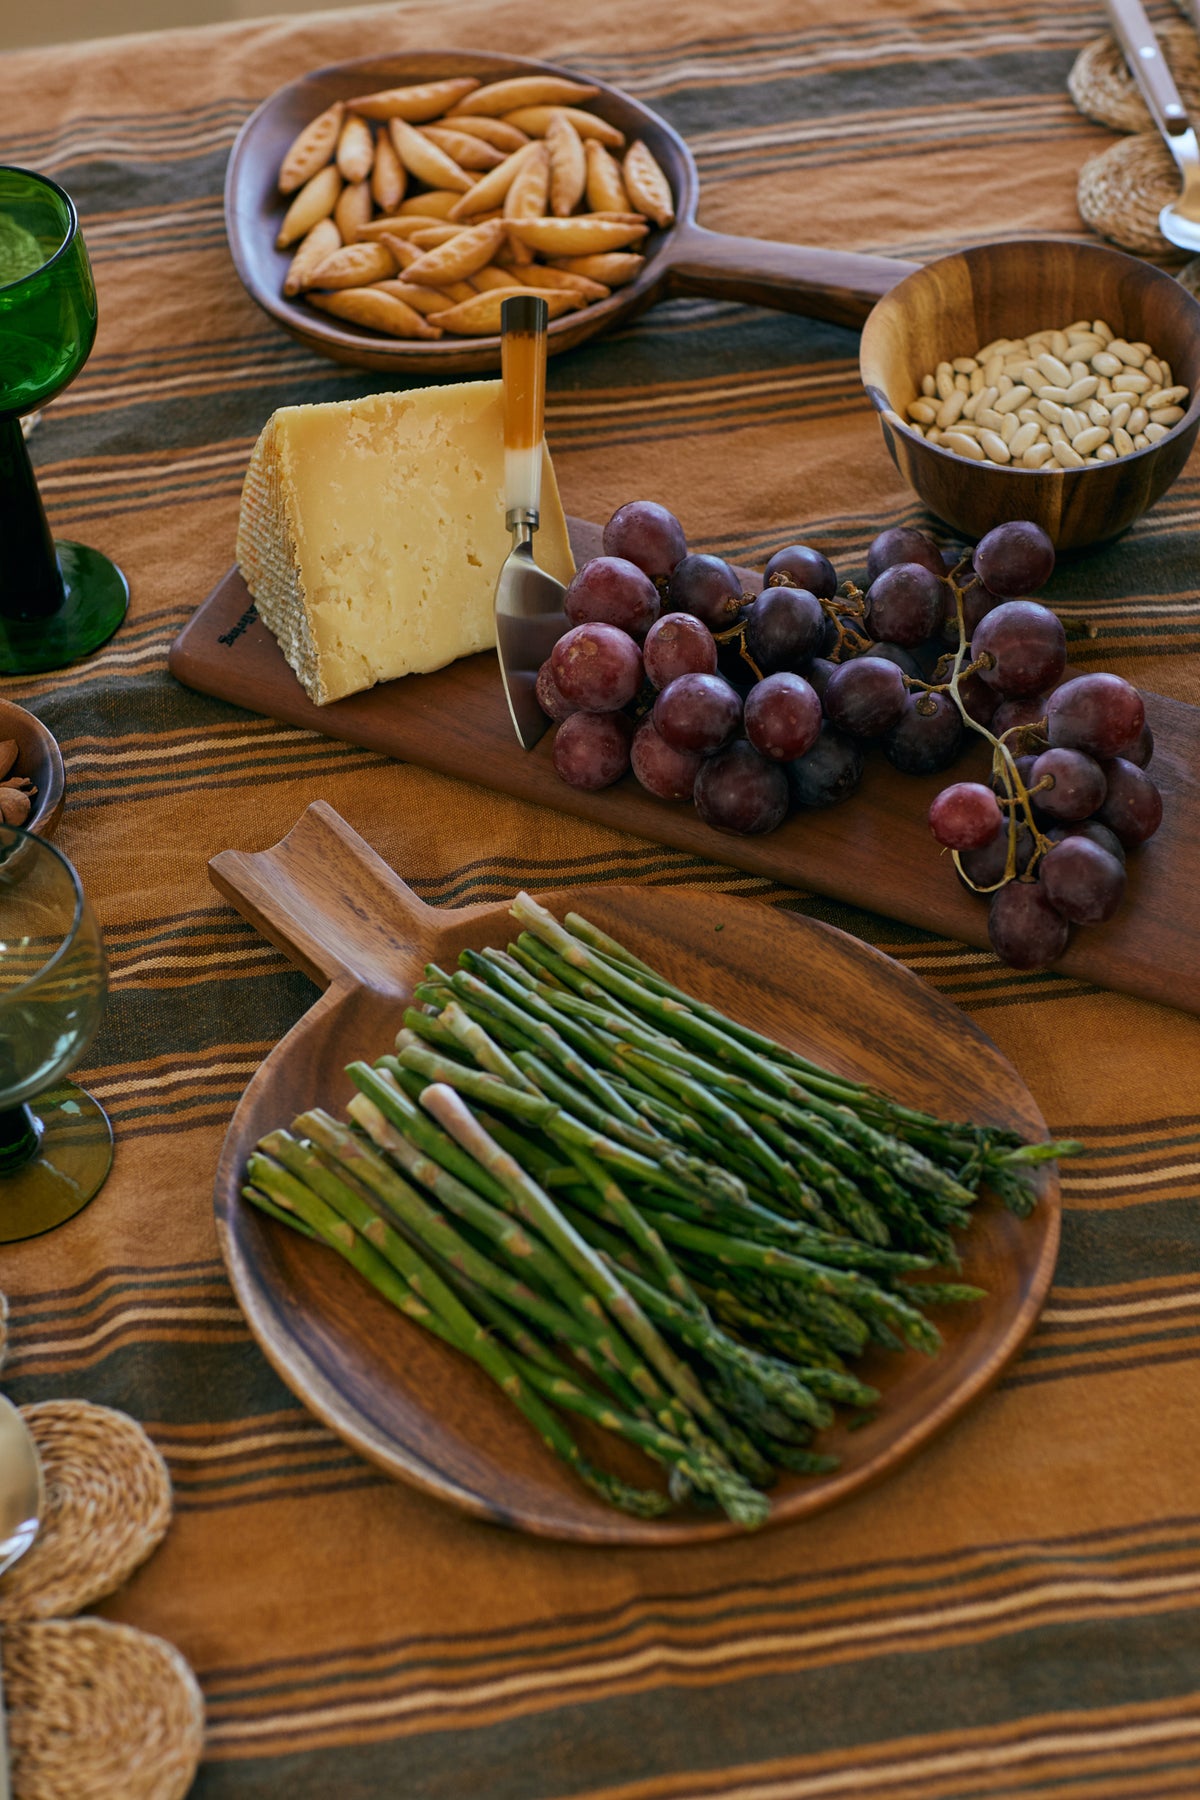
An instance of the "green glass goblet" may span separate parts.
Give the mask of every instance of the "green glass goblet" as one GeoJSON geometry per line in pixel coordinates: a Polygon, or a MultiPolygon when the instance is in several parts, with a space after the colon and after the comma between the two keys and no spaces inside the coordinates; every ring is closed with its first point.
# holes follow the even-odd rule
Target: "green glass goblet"
{"type": "Polygon", "coordinates": [[[76,543],[52,540],[20,425],[21,415],[46,404],[79,373],[92,349],[96,330],[96,295],[74,202],[55,182],[29,171],[0,165],[0,675],[56,669],[92,652],[111,637],[125,616],[129,590],[122,572],[101,553],[76,543]]]}
{"type": "Polygon", "coordinates": [[[63,1078],[85,1053],[102,1019],[106,990],[106,962],[101,934],[71,862],[45,840],[15,827],[0,827],[0,1242],[11,1242],[50,1230],[78,1213],[101,1188],[112,1161],[112,1131],[105,1113],[88,1093],[63,1078]]]}

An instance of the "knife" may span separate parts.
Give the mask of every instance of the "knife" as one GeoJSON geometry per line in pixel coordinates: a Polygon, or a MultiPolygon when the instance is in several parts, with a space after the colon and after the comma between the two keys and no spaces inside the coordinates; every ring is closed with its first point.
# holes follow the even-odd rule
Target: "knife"
{"type": "Polygon", "coordinates": [[[568,624],[563,612],[564,586],[537,566],[533,554],[533,536],[538,528],[543,452],[548,307],[542,298],[524,295],[503,301],[501,315],[506,501],[506,520],[514,545],[501,568],[495,596],[496,649],[509,710],[521,746],[528,751],[537,744],[550,722],[538,704],[535,691],[538,671],[568,624]]]}

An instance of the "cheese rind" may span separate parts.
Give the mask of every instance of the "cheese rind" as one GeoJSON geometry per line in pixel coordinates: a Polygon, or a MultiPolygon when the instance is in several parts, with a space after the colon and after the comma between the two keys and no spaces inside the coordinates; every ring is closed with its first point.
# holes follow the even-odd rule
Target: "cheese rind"
{"type": "MultiPolygon", "coordinates": [[[[319,706],[397,676],[431,670],[495,645],[494,594],[499,569],[510,548],[506,511],[502,392],[500,381],[478,381],[277,410],[254,446],[243,490],[237,545],[238,565],[261,615],[311,698],[319,706]]],[[[566,584],[575,569],[552,465],[544,453],[537,553],[540,566],[566,584]]]]}

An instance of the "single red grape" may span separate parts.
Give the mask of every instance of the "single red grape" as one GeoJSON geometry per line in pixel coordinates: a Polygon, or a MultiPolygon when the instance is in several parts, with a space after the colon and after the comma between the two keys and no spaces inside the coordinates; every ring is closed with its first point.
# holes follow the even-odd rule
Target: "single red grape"
{"type": "Polygon", "coordinates": [[[741,725],[742,703],[735,690],[721,676],[695,673],[680,676],[661,691],[655,702],[652,715],[658,733],[676,749],[704,754],[718,749],[730,741],[741,725]]]}
{"type": "Polygon", "coordinates": [[[930,805],[928,819],[931,831],[937,840],[946,847],[960,851],[980,849],[992,843],[1004,826],[1004,816],[992,790],[976,782],[959,782],[943,790],[930,805]]]}
{"type": "Polygon", "coordinates": [[[939,772],[955,761],[962,747],[963,729],[960,714],[951,697],[944,694],[910,693],[900,718],[883,739],[882,747],[889,762],[904,774],[921,775],[939,772]]]}
{"type": "Polygon", "coordinates": [[[1056,689],[1047,704],[1048,735],[1051,746],[1079,750],[1100,759],[1123,756],[1136,747],[1145,724],[1145,706],[1137,689],[1118,675],[1095,673],[1072,678],[1056,689]]]}
{"type": "Polygon", "coordinates": [[[891,728],[903,713],[908,691],[902,673],[894,664],[879,658],[864,656],[838,666],[828,681],[823,698],[824,709],[831,722],[840,729],[860,737],[876,737],[891,728]]]}
{"type": "Polygon", "coordinates": [[[989,911],[989,938],[996,955],[1007,964],[1021,970],[1043,969],[1054,963],[1066,949],[1069,936],[1069,923],[1050,902],[1039,881],[1012,880],[992,895],[989,911]]]}
{"type": "Polygon", "coordinates": [[[1073,923],[1088,925],[1101,923],[1112,917],[1120,906],[1125,887],[1125,870],[1114,856],[1087,837],[1073,836],[1058,842],[1041,861],[1039,876],[1044,892],[1056,910],[1073,923]]]}
{"type": "Polygon", "coordinates": [[[763,577],[764,587],[771,585],[773,581],[808,590],[819,599],[832,599],[837,592],[838,578],[833,564],[818,550],[806,545],[792,545],[775,552],[766,564],[763,577]]]}
{"type": "Polygon", "coordinates": [[[898,526],[888,528],[876,536],[867,552],[866,579],[869,587],[885,569],[901,564],[920,564],[939,577],[945,572],[943,555],[936,545],[925,533],[911,527],[898,526]]]}
{"type": "Polygon", "coordinates": [[[1056,683],[1066,666],[1066,641],[1062,623],[1050,609],[1028,600],[1008,600],[988,613],[971,636],[971,661],[986,655],[991,661],[980,671],[985,681],[1007,698],[1023,698],[1042,693],[1056,683]]]}
{"type": "Polygon", "coordinates": [[[1101,766],[1092,757],[1072,749],[1051,748],[1037,756],[1025,784],[1031,789],[1048,778],[1052,784],[1035,795],[1035,804],[1050,818],[1070,823],[1085,820],[1102,805],[1108,787],[1101,766]]]}
{"type": "Polygon", "coordinates": [[[981,725],[990,726],[1001,704],[1020,704],[1000,701],[996,691],[983,682],[977,673],[971,673],[959,679],[959,694],[968,717],[981,725]]]}
{"type": "Polygon", "coordinates": [[[1146,767],[1152,759],[1154,750],[1154,735],[1151,726],[1146,722],[1135,744],[1124,752],[1124,759],[1142,768],[1146,767]]]}
{"type": "Polygon", "coordinates": [[[1007,747],[1014,752],[1028,745],[1040,749],[1048,743],[1044,729],[1037,729],[1044,726],[1048,703],[1047,695],[1026,699],[1006,699],[999,702],[990,721],[990,728],[995,736],[1001,737],[1018,727],[1020,736],[1006,739],[1007,747]]]}
{"type": "Polygon", "coordinates": [[[1091,840],[1110,853],[1124,867],[1126,860],[1125,848],[1112,830],[1098,820],[1091,819],[1069,825],[1053,825],[1047,833],[1056,843],[1072,837],[1081,836],[1091,840]]]}
{"type": "Polygon", "coordinates": [[[848,798],[858,787],[863,773],[865,754],[861,742],[840,734],[825,720],[816,743],[806,754],[786,765],[791,794],[796,803],[807,808],[822,808],[836,804],[848,798]]]}
{"type": "MultiPolygon", "coordinates": [[[[977,579],[964,589],[962,605],[965,634],[968,643],[985,616],[1001,604],[1000,597],[991,592],[977,579]]],[[[944,585],[941,631],[944,639],[957,648],[959,637],[956,596],[948,583],[944,585]]]]}
{"type": "Polygon", "coordinates": [[[942,581],[926,567],[916,562],[896,564],[884,570],[870,587],[866,599],[866,617],[871,631],[878,639],[891,641],[910,648],[932,636],[942,618],[944,589],[942,581]]]}
{"type": "Polygon", "coordinates": [[[603,549],[605,554],[624,558],[634,563],[654,581],[663,580],[687,553],[686,539],[680,521],[662,505],[647,501],[632,501],[618,508],[603,530],[603,549]]]}
{"type": "Polygon", "coordinates": [[[556,644],[550,658],[553,677],[562,696],[585,711],[601,713],[618,710],[635,697],[642,679],[642,661],[638,647],[625,632],[604,623],[589,623],[570,628],[556,644]]]}
{"type": "Polygon", "coordinates": [[[671,573],[668,589],[669,609],[694,614],[713,632],[725,630],[736,621],[741,611],[743,599],[741,583],[729,564],[719,557],[696,553],[685,556],[671,573]]]}
{"type": "Polygon", "coordinates": [[[598,790],[612,785],[626,773],[630,765],[630,746],[633,730],[631,722],[625,714],[577,712],[560,724],[554,738],[553,759],[556,772],[569,785],[588,790],[598,790]]]}
{"type": "Polygon", "coordinates": [[[718,661],[718,648],[708,628],[693,615],[682,612],[667,612],[651,626],[643,646],[643,658],[646,674],[656,689],[662,689],[679,676],[688,673],[715,674],[718,661]]]}
{"type": "Polygon", "coordinates": [[[540,668],[536,683],[535,694],[539,707],[554,721],[561,722],[580,710],[578,706],[564,697],[559,690],[554,678],[551,658],[547,658],[540,668]]]}
{"type": "Polygon", "coordinates": [[[1163,805],[1161,794],[1154,782],[1143,770],[1125,759],[1113,758],[1101,764],[1108,786],[1104,803],[1096,817],[1111,829],[1127,849],[1135,847],[1152,837],[1161,824],[1163,805]]]}
{"type": "Polygon", "coordinates": [[[838,666],[824,657],[818,657],[813,659],[806,673],[806,678],[822,701],[830,679],[838,666]]]}
{"type": "Polygon", "coordinates": [[[703,762],[695,780],[694,797],[697,810],[707,824],[742,836],[772,831],[782,822],[788,810],[789,786],[782,766],[763,757],[745,739],[739,739],[703,762]]]}
{"type": "Polygon", "coordinates": [[[1055,567],[1055,553],[1052,541],[1041,527],[1031,521],[1012,521],[997,526],[980,540],[973,554],[973,568],[991,592],[1005,599],[1034,593],[1048,580],[1055,567]]]}
{"type": "Polygon", "coordinates": [[[896,643],[885,641],[871,644],[870,650],[862,653],[879,659],[891,662],[905,675],[917,680],[922,679],[922,668],[911,651],[896,643]]]}
{"type": "Polygon", "coordinates": [[[690,799],[702,759],[699,754],[675,749],[657,732],[651,716],[643,718],[634,735],[630,754],[634,774],[642,787],[660,799],[675,801],[690,799]]]}
{"type": "Polygon", "coordinates": [[[752,688],[744,704],[744,727],[750,742],[762,754],[774,760],[788,761],[804,755],[818,739],[822,721],[821,701],[809,683],[801,676],[788,672],[779,672],[768,676],[752,688]]]}
{"type": "Polygon", "coordinates": [[[826,629],[826,616],[818,598],[805,588],[777,586],[763,589],[742,615],[746,626],[746,645],[757,666],[766,674],[784,670],[799,671],[823,646],[826,629]]]}
{"type": "Polygon", "coordinates": [[[572,579],[566,590],[563,609],[571,625],[593,622],[609,624],[640,640],[660,614],[660,601],[657,588],[647,575],[632,562],[620,557],[605,555],[586,561],[572,579]]]}
{"type": "MultiPolygon", "coordinates": [[[[960,875],[976,889],[994,889],[1006,876],[1009,835],[1007,826],[992,842],[983,848],[959,853],[960,875]]],[[[1015,863],[1015,875],[1022,875],[1027,868],[1034,849],[1033,836],[1027,826],[1019,826],[1017,836],[1015,863]]]]}

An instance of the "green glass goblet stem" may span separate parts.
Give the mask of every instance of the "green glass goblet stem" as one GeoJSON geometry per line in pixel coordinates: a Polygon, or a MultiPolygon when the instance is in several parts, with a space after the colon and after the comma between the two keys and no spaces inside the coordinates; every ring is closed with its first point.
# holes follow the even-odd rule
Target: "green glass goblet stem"
{"type": "Polygon", "coordinates": [[[103,1110],[87,1092],[64,1079],[90,1046],[104,1011],[107,968],[101,933],[70,862],[43,839],[14,827],[0,827],[0,1244],[39,1234],[74,1216],[100,1190],[112,1164],[112,1133],[103,1110]]]}
{"type": "Polygon", "coordinates": [[[20,624],[52,618],[64,604],[64,587],[52,537],[17,414],[0,415],[0,619],[20,624]]]}
{"type": "Polygon", "coordinates": [[[84,365],[94,343],[97,319],[96,293],[74,202],[56,183],[31,171],[0,165],[0,675],[55,669],[89,654],[110,638],[125,616],[129,590],[121,571],[97,550],[52,540],[20,428],[20,415],[43,406],[71,382],[84,365]]]}

